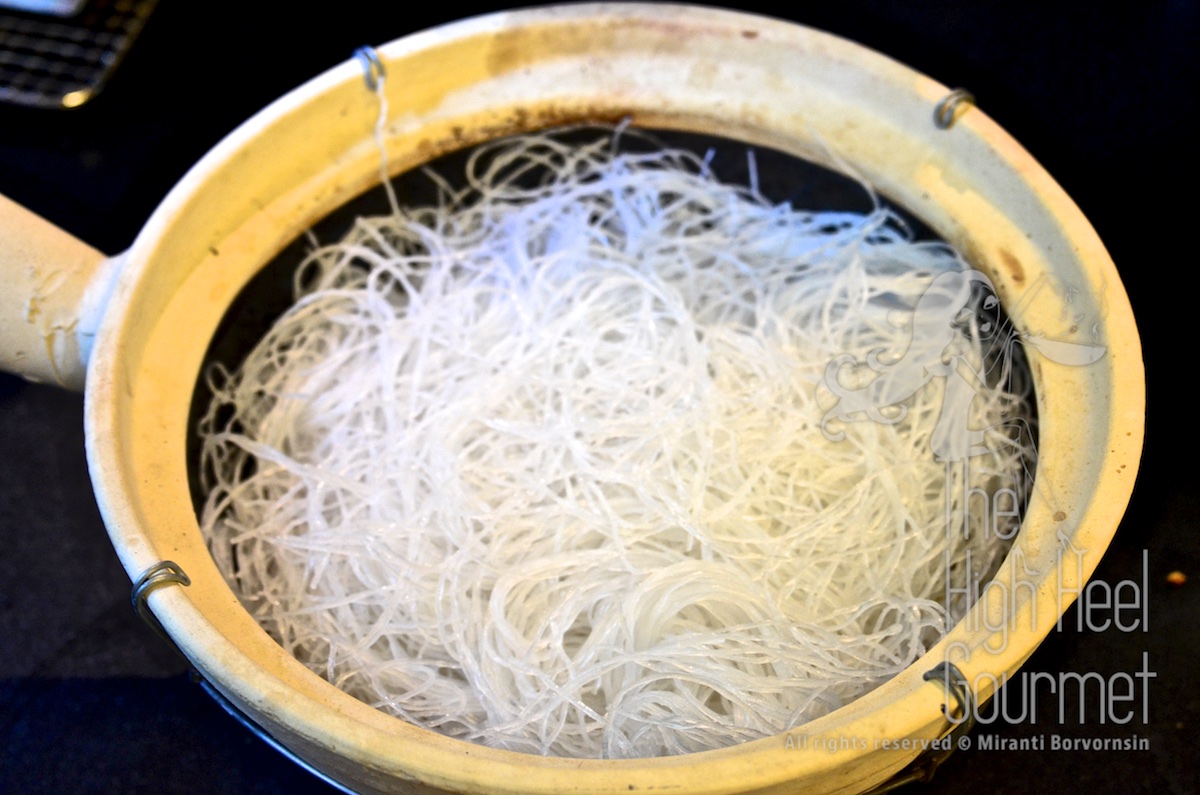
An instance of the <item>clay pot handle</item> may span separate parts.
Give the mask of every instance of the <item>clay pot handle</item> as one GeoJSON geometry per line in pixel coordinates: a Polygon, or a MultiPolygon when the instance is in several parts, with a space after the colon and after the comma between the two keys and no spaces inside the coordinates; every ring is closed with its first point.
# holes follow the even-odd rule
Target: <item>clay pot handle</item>
{"type": "Polygon", "coordinates": [[[108,257],[63,230],[8,199],[0,195],[0,368],[35,382],[51,383],[76,391],[82,391],[92,343],[108,293],[115,279],[121,257],[108,257]]]}

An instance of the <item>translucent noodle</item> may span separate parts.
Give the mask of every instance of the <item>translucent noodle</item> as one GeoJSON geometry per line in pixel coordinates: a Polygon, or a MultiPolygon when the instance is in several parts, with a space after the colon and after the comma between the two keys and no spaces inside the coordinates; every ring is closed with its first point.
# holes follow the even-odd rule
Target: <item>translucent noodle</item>
{"type": "Polygon", "coordinates": [[[468,163],[468,188],[433,205],[360,220],[342,241],[315,249],[296,275],[297,301],[235,373],[211,372],[214,400],[203,422],[204,531],[223,574],[261,625],[298,659],[355,697],[422,727],[502,749],[572,757],[639,757],[700,751],[778,733],[836,709],[886,681],[922,655],[968,608],[965,599],[946,600],[947,584],[993,568],[1006,547],[979,525],[960,531],[967,488],[1011,488],[1021,501],[1030,442],[1012,429],[1025,423],[1026,384],[988,356],[974,288],[955,276],[969,269],[946,245],[914,242],[893,213],[808,212],[770,203],[751,189],[719,183],[696,156],[684,152],[622,153],[607,133],[582,146],[539,134],[487,146],[468,163]],[[993,372],[967,405],[972,450],[968,468],[934,453],[953,376],[936,374],[945,360],[993,372]],[[923,342],[912,317],[930,296],[970,310],[947,335],[923,342]],[[930,365],[911,385],[897,375],[893,393],[880,387],[903,358],[930,365]]]}

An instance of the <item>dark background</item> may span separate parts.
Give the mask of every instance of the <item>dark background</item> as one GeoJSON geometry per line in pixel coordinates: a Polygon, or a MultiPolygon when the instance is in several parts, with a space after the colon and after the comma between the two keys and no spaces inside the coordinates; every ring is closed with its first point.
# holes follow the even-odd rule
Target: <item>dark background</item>
{"type": "MultiPolygon", "coordinates": [[[[1149,737],[1149,751],[1005,752],[967,751],[953,755],[925,791],[1198,792],[1196,729],[1200,728],[1200,694],[1193,683],[1200,643],[1200,581],[1193,386],[1196,316],[1194,180],[1200,11],[1194,2],[1088,2],[904,3],[845,0],[836,4],[791,4],[787,16],[873,47],[948,85],[972,89],[982,109],[1014,135],[1066,189],[1093,223],[1117,264],[1139,321],[1147,366],[1148,409],[1146,450],[1131,506],[1096,576],[1110,583],[1141,578],[1143,550],[1149,561],[1149,628],[1143,632],[1053,632],[1023,670],[1113,673],[1139,671],[1145,652],[1152,672],[1149,721],[1101,725],[1097,709],[1059,722],[1056,705],[1046,704],[1033,721],[978,727],[973,736],[1149,737]],[[1183,587],[1168,586],[1165,574],[1177,568],[1193,578],[1183,587]]],[[[93,501],[83,452],[82,397],[0,375],[0,793],[300,793],[329,791],[241,728],[187,679],[184,665],[130,612],[128,579],[111,549],[93,501]]],[[[109,254],[125,249],[166,192],[220,137],[282,93],[348,57],[361,44],[378,44],[424,27],[496,8],[445,3],[249,3],[162,3],[105,91],[81,109],[59,112],[0,107],[0,190],[109,254]]]]}

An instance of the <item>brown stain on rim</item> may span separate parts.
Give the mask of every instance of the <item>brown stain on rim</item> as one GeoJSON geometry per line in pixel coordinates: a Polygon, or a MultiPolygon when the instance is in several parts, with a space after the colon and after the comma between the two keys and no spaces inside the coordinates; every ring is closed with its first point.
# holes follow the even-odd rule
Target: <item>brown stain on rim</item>
{"type": "Polygon", "coordinates": [[[1010,252],[1006,249],[1000,247],[999,252],[1000,258],[1010,274],[1013,282],[1020,284],[1024,282],[1025,278],[1025,273],[1022,265],[1018,259],[1010,252]]]}
{"type": "MultiPolygon", "coordinates": [[[[424,140],[415,145],[418,155],[417,166],[452,152],[510,136],[537,131],[575,125],[614,126],[633,119],[632,111],[607,107],[576,106],[569,107],[547,106],[543,107],[515,107],[504,117],[492,123],[467,126],[456,124],[449,129],[448,134],[424,140]]],[[[390,167],[393,173],[413,168],[412,164],[390,167]]]]}
{"type": "MultiPolygon", "coordinates": [[[[719,25],[669,17],[576,19],[565,16],[557,19],[551,17],[541,24],[515,29],[495,31],[487,37],[484,58],[487,75],[498,75],[521,69],[553,57],[585,57],[605,60],[619,53],[638,53],[650,42],[657,55],[672,53],[686,55],[692,51],[692,40],[699,36],[727,37],[727,32],[719,25]]],[[[758,30],[743,29],[740,36],[750,40],[759,36],[758,30]]]]}

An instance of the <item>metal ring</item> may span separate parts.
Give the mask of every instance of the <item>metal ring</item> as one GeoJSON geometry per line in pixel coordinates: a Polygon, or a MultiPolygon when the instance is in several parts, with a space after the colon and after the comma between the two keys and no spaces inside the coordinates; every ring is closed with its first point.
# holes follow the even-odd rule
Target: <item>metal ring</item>
{"type": "Polygon", "coordinates": [[[944,661],[928,671],[922,676],[924,681],[940,680],[944,683],[946,691],[953,695],[957,703],[957,708],[958,719],[952,717],[947,705],[942,705],[943,713],[950,722],[957,727],[965,722],[974,723],[974,715],[973,698],[965,675],[952,663],[944,661]]]}
{"type": "Polygon", "coordinates": [[[948,129],[968,110],[976,104],[976,100],[973,94],[964,88],[955,88],[934,107],[933,117],[935,126],[940,129],[948,129]]]}
{"type": "Polygon", "coordinates": [[[952,694],[957,705],[957,718],[953,717],[947,704],[942,705],[943,714],[951,725],[951,730],[940,738],[949,741],[940,749],[931,748],[920,755],[896,775],[869,791],[869,795],[880,795],[912,783],[930,781],[938,768],[959,746],[959,739],[973,728],[975,720],[974,698],[968,686],[968,680],[952,662],[941,662],[923,675],[923,681],[940,682],[945,689],[952,694]]]}
{"type": "Polygon", "coordinates": [[[271,748],[312,775],[346,795],[358,795],[355,791],[318,769],[277,740],[253,719],[230,700],[210,682],[202,677],[197,677],[197,683],[225,712],[271,748]]]}
{"type": "MultiPolygon", "coordinates": [[[[136,580],[131,591],[131,601],[137,614],[174,650],[187,660],[178,647],[165,631],[147,604],[147,595],[156,588],[173,583],[189,587],[191,580],[178,564],[171,561],[162,561],[146,569],[136,580]]],[[[188,660],[191,678],[230,715],[270,747],[317,778],[348,795],[356,795],[353,791],[314,767],[274,738],[199,673],[188,660]]]]}
{"type": "Polygon", "coordinates": [[[161,586],[173,583],[188,586],[192,583],[189,576],[174,561],[162,561],[147,568],[136,580],[131,591],[131,603],[137,615],[169,645],[182,655],[175,643],[166,632],[147,604],[147,598],[150,592],[161,586]]]}
{"type": "Polygon", "coordinates": [[[354,50],[354,56],[363,65],[365,82],[370,91],[375,91],[386,76],[386,70],[375,49],[369,46],[364,46],[354,50]]]}

